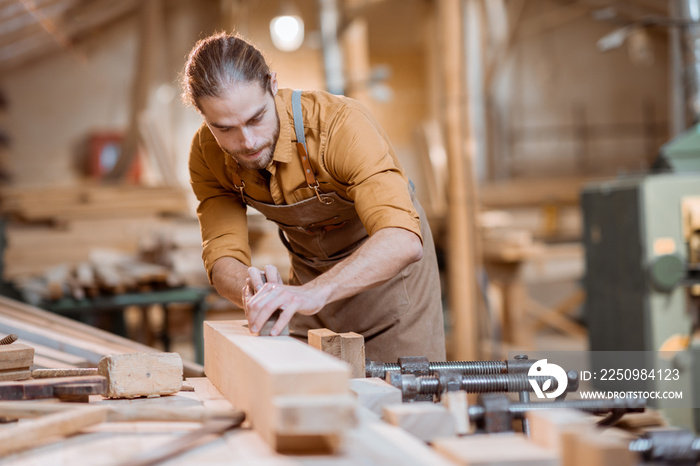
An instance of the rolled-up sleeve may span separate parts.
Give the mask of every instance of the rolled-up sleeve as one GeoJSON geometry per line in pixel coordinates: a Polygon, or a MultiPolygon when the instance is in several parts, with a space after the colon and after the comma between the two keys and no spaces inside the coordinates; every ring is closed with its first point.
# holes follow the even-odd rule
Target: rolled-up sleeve
{"type": "Polygon", "coordinates": [[[343,107],[336,114],[329,126],[329,138],[324,160],[325,165],[330,175],[347,186],[347,194],[354,201],[357,213],[370,236],[382,228],[397,227],[411,231],[421,237],[420,220],[411,200],[407,179],[392,155],[392,149],[375,121],[359,109],[352,107],[343,107]]]}
{"type": "Polygon", "coordinates": [[[200,142],[200,132],[198,132],[192,142],[189,161],[190,180],[193,191],[198,201],[197,214],[200,225],[203,249],[202,257],[210,282],[213,264],[222,257],[232,257],[247,265],[251,265],[251,255],[248,239],[246,208],[239,194],[230,191],[224,188],[213,172],[205,157],[207,141],[203,146],[200,142]]]}

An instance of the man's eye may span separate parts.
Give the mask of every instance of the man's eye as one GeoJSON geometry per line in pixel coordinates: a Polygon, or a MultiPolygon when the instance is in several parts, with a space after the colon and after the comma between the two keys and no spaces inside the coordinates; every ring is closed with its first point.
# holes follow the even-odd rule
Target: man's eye
{"type": "Polygon", "coordinates": [[[219,131],[223,133],[225,133],[229,131],[231,129],[229,128],[219,128],[219,131]]]}

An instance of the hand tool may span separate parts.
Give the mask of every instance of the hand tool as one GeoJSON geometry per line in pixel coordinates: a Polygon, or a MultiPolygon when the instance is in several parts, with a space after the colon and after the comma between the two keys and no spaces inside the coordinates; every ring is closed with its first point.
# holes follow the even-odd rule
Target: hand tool
{"type": "Polygon", "coordinates": [[[424,357],[400,357],[396,363],[389,363],[366,360],[366,377],[376,377],[384,379],[389,371],[397,371],[405,374],[424,375],[434,375],[441,371],[456,371],[466,375],[504,374],[509,373],[527,373],[536,360],[528,360],[526,356],[517,356],[511,360],[462,361],[430,362],[424,357]]]}
{"type": "Polygon", "coordinates": [[[564,408],[581,410],[593,414],[602,414],[611,413],[617,417],[621,417],[624,413],[645,412],[646,400],[638,398],[618,398],[607,400],[577,400],[529,403],[511,403],[507,395],[496,393],[485,393],[478,396],[477,405],[469,406],[468,413],[470,421],[476,422],[477,427],[488,433],[508,432],[512,430],[512,420],[517,419],[522,419],[528,411],[546,409],[564,408]]]}
{"type": "MultiPolygon", "coordinates": [[[[530,379],[535,380],[541,387],[546,381],[551,380],[551,389],[556,390],[558,381],[554,377],[546,376],[529,376],[525,374],[491,374],[471,376],[453,372],[443,371],[438,375],[417,377],[412,374],[403,374],[391,371],[387,376],[387,382],[402,390],[403,401],[432,401],[434,397],[439,400],[442,393],[461,390],[472,393],[515,392],[534,391],[530,379]]],[[[578,373],[570,370],[567,374],[567,392],[577,391],[579,379],[578,373]]]]}
{"type": "MultiPolygon", "coordinates": [[[[282,312],[281,308],[273,312],[268,320],[263,325],[259,333],[260,336],[271,336],[270,331],[271,333],[272,328],[276,323],[282,312]]],[[[289,327],[288,325],[280,332],[279,336],[289,335],[289,327]]],[[[260,273],[262,282],[264,285],[267,281],[265,272],[260,273]]]]}

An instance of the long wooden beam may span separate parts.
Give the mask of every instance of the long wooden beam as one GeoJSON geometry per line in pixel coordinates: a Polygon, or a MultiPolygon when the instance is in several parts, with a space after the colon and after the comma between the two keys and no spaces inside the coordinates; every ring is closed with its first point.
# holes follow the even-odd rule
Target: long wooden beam
{"type": "Polygon", "coordinates": [[[448,223],[448,286],[449,304],[452,321],[451,346],[453,350],[452,358],[463,360],[475,360],[478,355],[476,263],[475,254],[475,206],[474,193],[475,183],[471,166],[470,154],[465,154],[464,148],[467,138],[463,129],[469,126],[463,124],[466,117],[463,65],[465,61],[463,56],[462,13],[460,0],[443,0],[438,3],[438,28],[441,32],[443,51],[442,64],[444,84],[444,110],[447,139],[448,159],[448,223]]]}
{"type": "Polygon", "coordinates": [[[205,356],[205,373],[210,380],[235,407],[244,411],[255,429],[272,447],[281,452],[318,451],[333,451],[339,445],[343,431],[355,425],[355,402],[349,392],[350,369],[347,364],[290,337],[258,337],[248,331],[246,321],[211,321],[204,324],[205,356]]]}

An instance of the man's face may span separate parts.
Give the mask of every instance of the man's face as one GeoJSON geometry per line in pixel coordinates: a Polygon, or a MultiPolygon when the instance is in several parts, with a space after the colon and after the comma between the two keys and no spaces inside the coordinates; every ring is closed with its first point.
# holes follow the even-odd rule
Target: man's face
{"type": "Polygon", "coordinates": [[[271,91],[267,92],[259,83],[238,83],[221,97],[205,97],[199,102],[202,115],[221,148],[246,169],[258,170],[263,169],[271,162],[278,138],[280,125],[274,99],[277,89],[277,83],[273,73],[271,80],[271,91]]]}

